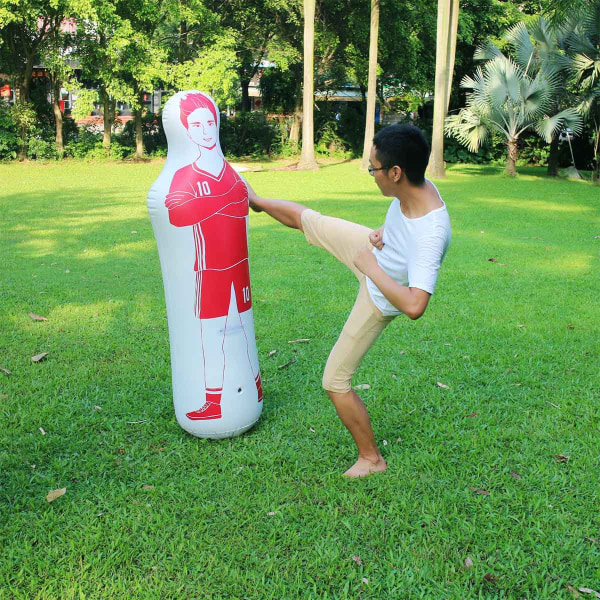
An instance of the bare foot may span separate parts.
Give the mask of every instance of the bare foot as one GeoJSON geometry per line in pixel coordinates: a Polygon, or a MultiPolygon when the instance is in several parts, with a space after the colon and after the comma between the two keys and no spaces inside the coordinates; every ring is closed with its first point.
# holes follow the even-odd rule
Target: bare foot
{"type": "Polygon", "coordinates": [[[386,461],[380,456],[378,461],[376,462],[371,461],[364,458],[359,458],[354,465],[343,474],[345,477],[354,478],[366,476],[376,472],[384,472],[387,468],[386,461]]]}

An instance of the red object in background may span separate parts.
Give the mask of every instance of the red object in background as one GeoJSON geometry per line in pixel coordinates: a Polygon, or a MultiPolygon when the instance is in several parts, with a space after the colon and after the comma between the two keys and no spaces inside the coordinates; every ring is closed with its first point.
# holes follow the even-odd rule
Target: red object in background
{"type": "Polygon", "coordinates": [[[11,90],[9,85],[5,85],[1,87],[0,88],[0,97],[5,98],[10,98],[11,94],[11,90]]]}
{"type": "Polygon", "coordinates": [[[60,100],[58,101],[60,110],[64,115],[65,109],[65,100],[60,100]]]}

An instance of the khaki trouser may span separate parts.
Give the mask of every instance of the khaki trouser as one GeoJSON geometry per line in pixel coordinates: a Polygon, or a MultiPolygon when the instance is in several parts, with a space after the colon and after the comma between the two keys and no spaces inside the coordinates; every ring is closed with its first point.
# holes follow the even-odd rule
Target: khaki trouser
{"type": "Polygon", "coordinates": [[[351,379],[364,356],[394,316],[383,316],[370,297],[366,284],[366,277],[353,263],[355,257],[365,247],[372,249],[369,239],[370,228],[340,219],[326,216],[308,208],[301,215],[303,229],[307,241],[311,244],[325,249],[352,271],[359,281],[360,287],[354,306],[328,359],[323,376],[323,386],[325,390],[341,393],[351,390],[351,379]]]}

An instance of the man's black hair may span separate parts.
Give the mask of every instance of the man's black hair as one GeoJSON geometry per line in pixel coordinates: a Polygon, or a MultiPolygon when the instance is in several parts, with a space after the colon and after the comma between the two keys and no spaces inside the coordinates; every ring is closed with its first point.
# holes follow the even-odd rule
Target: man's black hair
{"type": "Polygon", "coordinates": [[[398,165],[406,175],[410,183],[414,185],[421,185],[424,181],[424,175],[429,159],[430,150],[428,142],[420,129],[412,125],[404,124],[388,126],[379,131],[374,137],[373,142],[376,148],[376,156],[383,168],[389,168],[398,165]]]}

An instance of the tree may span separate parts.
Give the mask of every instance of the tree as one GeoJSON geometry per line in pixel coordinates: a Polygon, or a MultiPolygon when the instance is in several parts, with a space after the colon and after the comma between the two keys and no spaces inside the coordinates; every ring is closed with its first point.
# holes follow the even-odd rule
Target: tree
{"type": "Polygon", "coordinates": [[[300,161],[297,167],[300,170],[310,170],[318,169],[314,148],[314,124],[313,115],[314,93],[314,31],[315,9],[315,0],[304,0],[304,45],[303,49],[304,61],[303,113],[302,138],[302,151],[300,161]]]}
{"type": "MultiPolygon", "coordinates": [[[[557,82],[555,95],[553,95],[551,111],[555,112],[572,107],[577,104],[569,84],[571,61],[564,51],[566,40],[572,28],[567,24],[561,27],[552,28],[549,22],[542,17],[538,17],[531,22],[528,28],[524,22],[519,22],[508,30],[504,38],[512,47],[514,51],[514,59],[524,72],[531,76],[540,71],[553,77],[557,82]]],[[[558,175],[558,163],[559,137],[557,131],[552,137],[548,162],[548,174],[554,176],[558,175]]],[[[494,57],[494,49],[492,48],[489,59],[494,57]]]]}
{"type": "MultiPolygon", "coordinates": [[[[57,0],[53,2],[46,2],[42,0],[0,0],[0,63],[3,71],[10,75],[19,92],[18,96],[22,109],[18,115],[29,115],[29,105],[32,82],[33,67],[43,46],[68,14],[70,7],[66,0],[57,0]]],[[[28,117],[19,120],[20,141],[18,159],[23,160],[27,152],[27,124],[32,120],[28,117]]]]}
{"type": "Polygon", "coordinates": [[[578,110],[588,124],[592,125],[593,137],[594,166],[592,178],[595,183],[600,185],[600,0],[592,0],[584,11],[573,30],[569,35],[566,42],[567,52],[571,60],[571,70],[579,97],[578,110]]]}
{"type": "Polygon", "coordinates": [[[459,0],[438,0],[435,88],[434,97],[434,118],[432,138],[432,148],[428,170],[430,176],[436,178],[445,177],[444,154],[444,125],[449,105],[455,58],[458,23],[459,0]]]}
{"type": "Polygon", "coordinates": [[[73,38],[63,27],[62,17],[56,15],[50,23],[51,34],[46,40],[41,49],[41,59],[49,74],[50,83],[52,94],[52,104],[55,123],[55,139],[57,155],[61,159],[64,155],[63,122],[63,116],[60,106],[60,95],[63,85],[73,77],[73,70],[69,60],[69,52],[73,45],[73,38]]]}
{"type": "Polygon", "coordinates": [[[374,134],[375,121],[377,70],[378,37],[379,27],[379,16],[380,0],[371,0],[371,16],[370,37],[368,82],[367,103],[365,133],[361,169],[367,169],[369,162],[369,157],[372,145],[374,134]]]}
{"type": "MultiPolygon", "coordinates": [[[[507,152],[506,175],[516,176],[516,163],[518,155],[517,143],[520,135],[529,130],[535,130],[549,143],[553,134],[561,128],[569,127],[576,133],[581,131],[581,119],[575,109],[566,109],[548,117],[558,83],[557,79],[540,71],[534,77],[530,76],[510,59],[506,57],[496,48],[495,57],[478,68],[473,78],[466,76],[461,83],[461,87],[472,90],[467,94],[467,105],[458,114],[448,117],[446,121],[446,131],[468,147],[472,152],[476,152],[492,130],[506,138],[507,152]]],[[[486,52],[490,52],[491,46],[487,46],[486,52]]]]}

